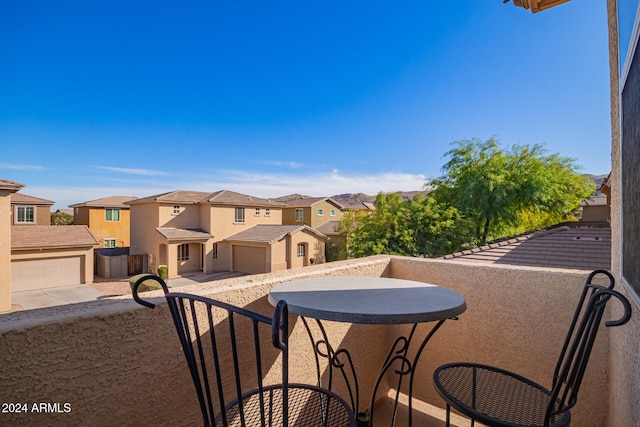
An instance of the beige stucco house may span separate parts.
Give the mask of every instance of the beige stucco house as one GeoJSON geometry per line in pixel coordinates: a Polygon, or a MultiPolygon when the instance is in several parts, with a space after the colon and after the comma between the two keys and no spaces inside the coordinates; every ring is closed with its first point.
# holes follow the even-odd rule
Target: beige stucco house
{"type": "Polygon", "coordinates": [[[0,312],[10,311],[11,307],[11,292],[58,287],[68,285],[75,285],[93,282],[93,250],[96,240],[86,226],[50,226],[50,209],[54,202],[20,193],[24,185],[6,180],[0,179],[0,312]]]}
{"type": "Polygon", "coordinates": [[[308,226],[316,229],[330,221],[341,221],[344,208],[340,203],[329,197],[303,197],[284,200],[284,204],[282,218],[283,224],[292,225],[306,224],[308,226]]]}
{"type": "Polygon", "coordinates": [[[93,247],[98,243],[87,227],[82,225],[51,226],[51,211],[52,201],[16,192],[11,195],[11,288],[12,292],[48,288],[89,283],[93,283],[93,247]]]}
{"type": "Polygon", "coordinates": [[[98,241],[95,248],[104,248],[127,247],[130,245],[130,217],[129,206],[124,203],[136,199],[136,197],[126,196],[110,196],[112,197],[103,198],[71,205],[69,207],[73,209],[74,220],[74,224],[79,225],[86,225],[91,231],[98,241]]]}
{"type": "Polygon", "coordinates": [[[0,313],[11,310],[11,240],[12,218],[12,211],[11,196],[24,187],[24,185],[11,181],[0,179],[0,313]]]}
{"type": "Polygon", "coordinates": [[[126,202],[131,209],[131,255],[148,255],[148,266],[150,271],[156,271],[159,265],[168,265],[169,277],[196,271],[211,272],[217,270],[227,270],[251,273],[265,273],[310,264],[313,257],[315,262],[323,262],[324,258],[316,254],[324,252],[324,236],[305,227],[292,228],[282,225],[283,204],[269,200],[225,190],[212,193],[189,191],[174,191],[126,202]],[[263,226],[270,226],[268,234],[263,226]]]}
{"type": "Polygon", "coordinates": [[[41,225],[32,226],[13,226],[11,232],[11,288],[13,292],[20,291],[53,288],[70,285],[87,284],[93,283],[93,250],[96,240],[85,225],[65,225],[61,226],[41,225]]]}
{"type": "Polygon", "coordinates": [[[20,193],[13,193],[11,196],[11,203],[12,225],[29,225],[51,225],[51,207],[55,202],[48,200],[20,193]]]}

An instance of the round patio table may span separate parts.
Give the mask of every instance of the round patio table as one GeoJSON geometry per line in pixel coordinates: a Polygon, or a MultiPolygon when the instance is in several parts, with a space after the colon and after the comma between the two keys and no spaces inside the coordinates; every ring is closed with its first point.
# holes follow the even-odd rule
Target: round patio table
{"type": "MultiPolygon", "coordinates": [[[[411,397],[415,367],[422,352],[428,341],[447,319],[455,318],[466,310],[466,301],[462,295],[447,288],[417,281],[380,277],[342,276],[328,276],[289,281],[276,286],[269,292],[269,302],[274,305],[281,300],[286,300],[290,313],[301,316],[314,348],[319,382],[321,381],[320,358],[328,359],[330,387],[333,376],[333,369],[340,369],[347,384],[353,408],[358,416],[359,426],[373,426],[373,406],[380,381],[392,366],[401,366],[393,371],[399,376],[394,413],[397,407],[402,377],[409,377],[409,426],[411,426],[411,397]],[[321,321],[332,321],[365,324],[414,324],[408,336],[401,336],[396,339],[383,364],[373,391],[368,411],[359,411],[357,376],[351,362],[351,356],[346,349],[334,349],[329,343],[328,336],[321,321]],[[417,324],[426,322],[437,322],[419,345],[415,356],[411,360],[407,355],[417,324]],[[319,330],[319,335],[313,332],[307,319],[315,319],[319,330]],[[351,369],[351,375],[346,375],[344,369],[351,369]],[[346,379],[353,378],[353,385],[346,379]]],[[[391,425],[396,422],[393,415],[391,425]]]]}

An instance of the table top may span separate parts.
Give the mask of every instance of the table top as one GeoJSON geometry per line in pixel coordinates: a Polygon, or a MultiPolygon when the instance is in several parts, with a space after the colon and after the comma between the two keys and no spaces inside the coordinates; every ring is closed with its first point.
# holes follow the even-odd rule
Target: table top
{"type": "Polygon", "coordinates": [[[312,318],[342,322],[371,324],[403,324],[436,321],[456,316],[466,311],[466,302],[462,295],[450,289],[417,281],[379,277],[341,276],[328,276],[289,281],[276,286],[269,292],[269,302],[274,305],[281,300],[286,300],[290,313],[312,318]]]}

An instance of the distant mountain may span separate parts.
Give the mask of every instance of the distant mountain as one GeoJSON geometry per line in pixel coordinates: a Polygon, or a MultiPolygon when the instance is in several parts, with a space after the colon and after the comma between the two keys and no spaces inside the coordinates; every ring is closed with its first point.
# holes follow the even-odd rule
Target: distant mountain
{"type": "MultiPolygon", "coordinates": [[[[354,207],[362,205],[363,202],[372,203],[376,201],[376,195],[369,195],[362,193],[346,193],[332,196],[330,197],[342,205],[346,207],[354,207]]],[[[405,200],[413,198],[416,194],[422,193],[422,191],[400,191],[396,193],[401,195],[405,200]]]]}
{"type": "Polygon", "coordinates": [[[600,191],[600,189],[605,180],[608,176],[608,174],[604,175],[598,175],[586,174],[596,185],[596,192],[595,196],[598,197],[604,197],[604,196],[600,191]]]}
{"type": "MultiPolygon", "coordinates": [[[[328,196],[345,207],[360,207],[364,202],[369,203],[374,203],[376,199],[376,195],[369,195],[362,193],[345,193],[332,196],[328,196]]],[[[596,195],[602,195],[599,191],[602,184],[608,175],[598,175],[586,174],[589,178],[593,180],[598,190],[596,195]]],[[[302,198],[311,197],[316,197],[314,196],[309,196],[296,193],[276,198],[275,200],[281,202],[302,198]]],[[[399,191],[395,193],[402,195],[403,199],[408,200],[423,192],[424,191],[419,190],[415,191],[399,191]]]]}
{"type": "Polygon", "coordinates": [[[298,199],[312,197],[305,195],[299,194],[295,193],[297,194],[292,194],[284,196],[279,197],[275,199],[272,199],[278,202],[285,202],[298,199]]]}

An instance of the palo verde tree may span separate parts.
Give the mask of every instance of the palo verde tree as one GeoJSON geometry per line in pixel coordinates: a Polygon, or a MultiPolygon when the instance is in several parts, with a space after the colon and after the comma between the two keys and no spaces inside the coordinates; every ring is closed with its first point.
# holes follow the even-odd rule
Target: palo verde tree
{"type": "Polygon", "coordinates": [[[442,169],[444,175],[426,185],[434,190],[430,193],[440,202],[452,205],[473,224],[473,239],[477,245],[485,244],[489,238],[497,238],[521,231],[518,227],[526,217],[528,226],[535,228],[550,225],[570,219],[582,200],[591,196],[595,190],[595,185],[588,177],[579,173],[573,159],[553,154],[549,155],[542,145],[515,145],[509,150],[502,149],[496,139],[491,138],[485,141],[475,139],[452,142],[454,148],[445,154],[449,159],[442,169]]]}
{"type": "Polygon", "coordinates": [[[376,209],[372,214],[358,219],[357,223],[353,223],[351,218],[344,226],[349,229],[349,234],[345,233],[348,256],[357,257],[380,254],[435,257],[456,251],[461,248],[462,243],[468,240],[461,225],[464,221],[454,207],[441,204],[431,197],[420,194],[409,200],[404,200],[398,193],[379,193],[375,203],[376,209]]]}

